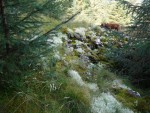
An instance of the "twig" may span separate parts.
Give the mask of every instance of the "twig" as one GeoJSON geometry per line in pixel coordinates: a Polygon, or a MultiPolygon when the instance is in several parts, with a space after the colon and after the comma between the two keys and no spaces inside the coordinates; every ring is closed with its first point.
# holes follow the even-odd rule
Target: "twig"
{"type": "Polygon", "coordinates": [[[42,35],[42,36],[46,36],[51,32],[55,30],[57,30],[64,24],[65,24],[71,20],[81,12],[80,10],[79,12],[78,12],[70,17],[68,20],[62,22],[53,28],[42,35]]]}
{"type": "Polygon", "coordinates": [[[57,25],[53,28],[48,31],[35,39],[30,42],[32,42],[40,38],[41,37],[46,36],[52,32],[59,29],[63,24],[65,24],[71,20],[80,13],[82,12],[80,11],[77,12],[77,13],[73,15],[68,19],[64,21],[63,21],[59,24],[57,25]]]}

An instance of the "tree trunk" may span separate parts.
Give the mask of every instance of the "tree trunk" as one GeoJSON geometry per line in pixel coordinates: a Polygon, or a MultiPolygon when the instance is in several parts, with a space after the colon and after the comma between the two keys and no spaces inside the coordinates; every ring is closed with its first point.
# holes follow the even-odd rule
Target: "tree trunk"
{"type": "Polygon", "coordinates": [[[6,49],[6,53],[8,54],[10,50],[9,36],[9,30],[7,21],[4,9],[4,0],[0,0],[0,14],[1,18],[2,26],[4,37],[6,41],[6,45],[5,43],[6,49]]]}

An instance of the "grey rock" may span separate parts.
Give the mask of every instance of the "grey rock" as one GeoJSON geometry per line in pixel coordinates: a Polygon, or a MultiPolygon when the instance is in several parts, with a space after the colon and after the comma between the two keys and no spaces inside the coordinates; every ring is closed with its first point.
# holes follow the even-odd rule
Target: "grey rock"
{"type": "Polygon", "coordinates": [[[136,97],[141,97],[141,95],[137,92],[130,89],[128,89],[128,93],[133,96],[136,97]]]}

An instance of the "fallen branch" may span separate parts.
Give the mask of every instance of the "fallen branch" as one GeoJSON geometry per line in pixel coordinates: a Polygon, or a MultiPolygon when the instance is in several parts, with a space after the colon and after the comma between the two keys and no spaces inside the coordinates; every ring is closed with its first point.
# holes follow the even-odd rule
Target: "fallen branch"
{"type": "Polygon", "coordinates": [[[53,28],[48,31],[35,39],[30,42],[32,42],[40,38],[41,37],[46,36],[52,32],[56,30],[60,29],[61,26],[65,24],[71,20],[76,16],[82,12],[80,11],[78,12],[70,17],[70,18],[66,20],[61,22],[61,23],[57,25],[53,28]]]}
{"type": "Polygon", "coordinates": [[[70,17],[69,19],[62,22],[53,28],[42,35],[42,36],[46,36],[51,32],[55,30],[57,30],[64,24],[65,24],[71,20],[81,12],[80,10],[79,12],[78,12],[70,17]]]}

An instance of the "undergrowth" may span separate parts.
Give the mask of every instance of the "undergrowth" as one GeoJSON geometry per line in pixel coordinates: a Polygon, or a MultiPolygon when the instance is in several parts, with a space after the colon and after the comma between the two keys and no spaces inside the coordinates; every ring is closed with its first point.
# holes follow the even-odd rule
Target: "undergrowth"
{"type": "Polygon", "coordinates": [[[16,82],[17,86],[20,86],[15,88],[2,89],[0,95],[1,99],[0,104],[0,112],[5,113],[84,113],[82,112],[90,113],[90,93],[87,88],[80,87],[75,84],[67,74],[67,71],[72,67],[66,67],[65,69],[65,64],[54,57],[55,52],[51,51],[50,50],[50,54],[46,57],[43,56],[42,58],[38,60],[38,68],[33,68],[36,70],[28,70],[25,75],[21,77],[19,82],[16,82]]]}

